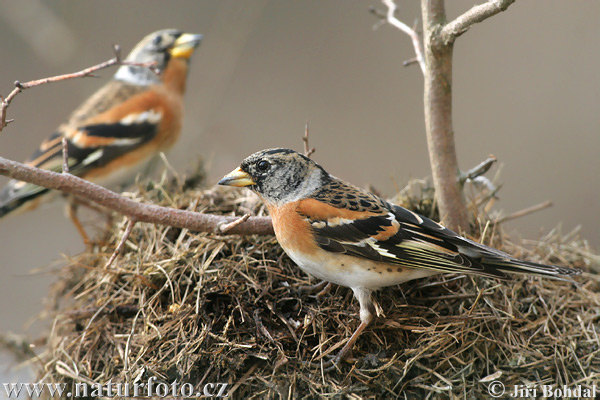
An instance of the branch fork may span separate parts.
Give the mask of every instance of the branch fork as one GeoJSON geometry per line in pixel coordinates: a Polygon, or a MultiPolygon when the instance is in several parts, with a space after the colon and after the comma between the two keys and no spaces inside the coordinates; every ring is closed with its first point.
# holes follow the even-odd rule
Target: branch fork
{"type": "Polygon", "coordinates": [[[471,26],[507,9],[516,0],[489,0],[483,4],[473,7],[452,21],[446,24],[445,0],[421,0],[421,8],[423,19],[423,38],[422,42],[416,30],[416,24],[411,28],[396,17],[397,5],[394,0],[381,0],[387,8],[385,15],[386,21],[410,37],[417,57],[404,63],[406,64],[418,63],[424,76],[424,88],[425,122],[427,141],[433,180],[441,218],[447,227],[458,232],[465,232],[469,230],[469,224],[467,210],[462,194],[462,184],[468,179],[478,183],[491,183],[485,178],[481,176],[493,162],[485,163],[464,175],[460,173],[455,146],[452,122],[452,67],[453,45],[456,38],[468,30],[471,26]]]}

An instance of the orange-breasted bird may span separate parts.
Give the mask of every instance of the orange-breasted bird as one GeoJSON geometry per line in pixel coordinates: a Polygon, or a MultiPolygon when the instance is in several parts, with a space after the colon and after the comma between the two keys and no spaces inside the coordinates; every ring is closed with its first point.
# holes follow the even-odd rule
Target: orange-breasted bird
{"type": "Polygon", "coordinates": [[[362,332],[374,318],[375,308],[371,296],[372,292],[381,288],[440,273],[461,273],[508,279],[511,272],[561,278],[579,274],[580,270],[552,265],[546,265],[517,259],[508,254],[468,239],[421,215],[391,203],[375,195],[332,176],[311,159],[292,150],[277,148],[258,152],[243,160],[240,166],[222,179],[218,184],[241,187],[248,187],[262,199],[269,211],[278,242],[291,259],[305,272],[322,280],[351,288],[360,306],[360,325],[333,360],[334,365],[348,353],[362,332]]]}
{"type": "MultiPolygon", "coordinates": [[[[137,174],[147,172],[147,168],[160,152],[167,150],[176,142],[181,130],[183,114],[183,98],[191,55],[202,41],[202,35],[186,33],[173,29],[167,29],[152,33],[139,42],[126,58],[129,63],[154,63],[152,69],[144,66],[132,65],[121,65],[113,78],[73,112],[67,121],[45,140],[26,162],[29,165],[58,172],[62,171],[63,156],[62,149],[62,137],[67,139],[69,173],[110,188],[121,186],[131,182],[137,174]]],[[[0,217],[21,211],[31,210],[50,197],[51,191],[42,187],[12,179],[0,192],[0,217]]],[[[84,238],[86,234],[73,213],[73,221],[84,238]]]]}

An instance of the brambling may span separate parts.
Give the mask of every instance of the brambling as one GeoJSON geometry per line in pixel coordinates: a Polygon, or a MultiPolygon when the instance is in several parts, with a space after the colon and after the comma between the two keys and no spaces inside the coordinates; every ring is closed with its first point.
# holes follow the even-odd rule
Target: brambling
{"type": "MultiPolygon", "coordinates": [[[[43,142],[26,163],[39,168],[60,172],[63,164],[62,138],[66,138],[67,145],[69,172],[73,174],[107,187],[121,186],[130,182],[139,172],[146,172],[151,161],[161,152],[169,149],[176,141],[180,133],[183,115],[183,97],[185,89],[190,57],[203,38],[200,34],[183,33],[172,28],[152,33],[139,42],[127,57],[126,61],[138,63],[154,63],[152,69],[143,66],[121,65],[112,80],[94,94],[71,114],[67,122],[59,126],[57,130],[43,142]]],[[[20,181],[12,180],[0,192],[0,217],[20,211],[31,210],[51,196],[49,189],[20,181]]],[[[85,233],[75,216],[71,215],[74,223],[85,239],[85,233]]]]}
{"type": "Polygon", "coordinates": [[[275,234],[282,248],[303,271],[322,280],[351,288],[360,306],[360,324],[343,348],[332,361],[334,365],[349,352],[362,332],[374,318],[375,308],[371,296],[372,292],[381,288],[440,273],[464,273],[504,279],[509,279],[508,273],[530,274],[560,278],[579,274],[580,270],[519,260],[505,253],[463,237],[430,219],[391,203],[371,193],[343,181],[329,174],[319,165],[307,157],[292,150],[279,148],[260,151],[243,160],[239,167],[219,181],[220,185],[248,187],[262,199],[271,215],[275,234]]]}

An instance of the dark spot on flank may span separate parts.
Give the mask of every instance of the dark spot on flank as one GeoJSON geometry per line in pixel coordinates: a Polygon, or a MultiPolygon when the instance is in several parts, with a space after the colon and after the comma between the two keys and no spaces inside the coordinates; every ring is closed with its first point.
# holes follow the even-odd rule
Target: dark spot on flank
{"type": "Polygon", "coordinates": [[[380,274],[382,274],[382,271],[377,272],[380,274]]]}
{"type": "Polygon", "coordinates": [[[392,272],[392,268],[387,268],[387,272],[391,272],[390,273],[392,272]]]}
{"type": "Polygon", "coordinates": [[[397,270],[397,272],[401,272],[404,270],[400,267],[398,267],[397,270]]]}
{"type": "Polygon", "coordinates": [[[346,265],[342,263],[341,266],[344,267],[346,265]]]}

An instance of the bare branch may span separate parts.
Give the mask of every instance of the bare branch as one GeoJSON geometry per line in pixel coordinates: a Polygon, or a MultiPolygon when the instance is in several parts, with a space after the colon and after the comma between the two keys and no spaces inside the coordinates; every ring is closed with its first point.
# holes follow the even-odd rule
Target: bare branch
{"type": "Polygon", "coordinates": [[[424,105],[425,123],[427,142],[436,200],[439,208],[440,218],[448,228],[457,232],[468,232],[470,226],[467,214],[467,210],[459,180],[459,170],[454,138],[454,130],[452,122],[452,62],[453,46],[444,44],[439,40],[438,33],[442,24],[446,19],[444,0],[422,0],[423,27],[423,42],[426,70],[424,77],[424,105]]]}
{"type": "MultiPolygon", "coordinates": [[[[0,157],[0,174],[12,178],[48,188],[61,191],[100,205],[137,221],[190,229],[194,231],[210,232],[219,234],[221,225],[236,221],[240,218],[199,213],[140,203],[126,198],[114,192],[70,174],[62,174],[36,168],[0,157]]],[[[274,233],[270,217],[250,217],[248,220],[230,229],[228,234],[249,234],[270,235],[274,233]]]]}
{"type": "Polygon", "coordinates": [[[403,62],[403,66],[409,66],[413,64],[418,63],[418,59],[415,57],[404,61],[403,62]]]}
{"type": "Polygon", "coordinates": [[[226,233],[235,227],[241,224],[249,219],[250,215],[250,214],[247,213],[238,219],[232,222],[220,224],[219,227],[219,231],[222,235],[226,233]]]}
{"type": "Polygon", "coordinates": [[[68,142],[66,137],[62,137],[62,149],[63,161],[62,172],[66,174],[70,173],[69,172],[68,153],[68,142]]]}
{"type": "Polygon", "coordinates": [[[115,249],[113,253],[108,261],[105,266],[105,270],[109,268],[117,257],[122,251],[124,247],[126,242],[129,237],[136,222],[134,219],[129,219],[127,223],[126,228],[120,241],[118,245],[115,249]]]}
{"type": "Polygon", "coordinates": [[[487,159],[482,162],[464,173],[462,173],[459,180],[461,184],[468,180],[473,180],[478,177],[486,173],[497,160],[495,156],[490,154],[487,159]]]}
{"type": "Polygon", "coordinates": [[[305,133],[303,137],[304,147],[304,154],[306,157],[310,157],[316,150],[315,148],[310,148],[309,145],[309,127],[308,120],[305,125],[305,133]]]}
{"type": "Polygon", "coordinates": [[[155,62],[145,63],[137,63],[121,60],[118,49],[115,49],[116,56],[109,60],[91,67],[82,70],[78,72],[55,76],[31,81],[24,83],[17,81],[14,82],[15,88],[6,98],[2,98],[2,101],[0,105],[0,133],[8,123],[13,121],[11,120],[6,120],[6,112],[12,100],[20,93],[24,90],[33,87],[45,84],[71,79],[83,77],[89,77],[94,76],[93,73],[100,70],[105,69],[114,65],[132,65],[146,67],[156,71],[153,67],[157,66],[155,62]]]}
{"type": "Polygon", "coordinates": [[[492,222],[495,224],[498,224],[524,216],[538,211],[552,206],[554,204],[549,200],[544,202],[513,213],[504,217],[501,217],[492,222]]]}
{"type": "Polygon", "coordinates": [[[466,32],[471,26],[506,10],[516,0],[489,0],[486,3],[474,6],[469,10],[444,26],[440,33],[441,40],[446,44],[452,43],[456,38],[466,32]]]}
{"type": "Polygon", "coordinates": [[[416,59],[420,67],[423,74],[425,74],[425,63],[422,50],[419,36],[416,30],[416,21],[413,29],[406,24],[395,17],[397,6],[393,0],[381,0],[388,8],[386,19],[388,23],[399,29],[410,37],[414,48],[415,49],[416,59]]]}

